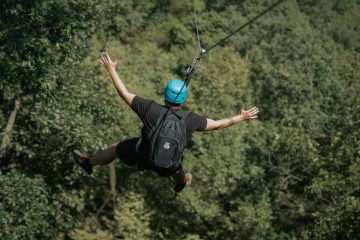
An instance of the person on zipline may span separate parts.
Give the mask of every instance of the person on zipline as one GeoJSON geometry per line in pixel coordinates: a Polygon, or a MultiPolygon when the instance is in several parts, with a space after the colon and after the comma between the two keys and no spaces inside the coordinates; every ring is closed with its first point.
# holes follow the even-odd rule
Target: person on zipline
{"type": "Polygon", "coordinates": [[[183,131],[184,137],[184,143],[179,144],[186,146],[187,139],[196,131],[210,131],[225,128],[242,121],[256,119],[259,112],[258,108],[254,107],[249,110],[242,108],[240,114],[235,116],[216,121],[208,118],[202,117],[195,113],[181,110],[187,96],[187,91],[186,84],[181,80],[170,80],[167,84],[164,91],[164,98],[165,104],[161,105],[151,100],[142,98],[128,91],[116,72],[116,67],[117,61],[112,61],[107,52],[102,52],[100,62],[107,70],[120,97],[127,103],[143,122],[141,137],[129,139],[121,142],[116,142],[106,149],[96,155],[88,157],[76,149],[73,154],[74,160],[88,175],[92,174],[92,167],[98,165],[103,165],[112,162],[117,157],[123,161],[127,166],[137,166],[139,170],[143,170],[148,169],[157,172],[159,176],[166,177],[171,176],[175,182],[173,189],[176,192],[180,192],[187,186],[191,185],[192,175],[184,172],[183,165],[182,147],[181,154],[176,154],[176,149],[173,155],[180,158],[174,166],[168,163],[155,162],[158,160],[152,160],[149,149],[158,154],[158,158],[161,158],[171,146],[168,140],[160,144],[160,150],[153,147],[154,141],[151,135],[160,136],[164,129],[170,121],[172,128],[168,131],[183,131]],[[161,125],[165,118],[169,119],[166,124],[161,125]],[[166,168],[163,166],[172,166],[166,168]]]}

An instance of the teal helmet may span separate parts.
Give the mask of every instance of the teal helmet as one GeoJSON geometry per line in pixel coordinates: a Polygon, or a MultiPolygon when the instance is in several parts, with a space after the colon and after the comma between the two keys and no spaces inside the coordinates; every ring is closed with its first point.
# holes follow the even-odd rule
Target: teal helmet
{"type": "Polygon", "coordinates": [[[187,95],[187,88],[185,82],[181,80],[175,79],[171,80],[170,80],[166,86],[164,92],[164,96],[165,100],[171,103],[180,104],[184,103],[186,99],[187,95]]]}

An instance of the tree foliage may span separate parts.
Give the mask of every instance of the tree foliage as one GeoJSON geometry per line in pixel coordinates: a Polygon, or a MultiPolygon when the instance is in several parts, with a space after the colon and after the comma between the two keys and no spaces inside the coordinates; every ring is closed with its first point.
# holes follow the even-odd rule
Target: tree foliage
{"type": "MultiPolygon", "coordinates": [[[[99,51],[107,49],[111,56],[118,59],[118,72],[130,92],[162,103],[162,88],[169,79],[181,78],[187,66],[198,53],[192,1],[156,0],[144,1],[72,1],[68,0],[54,1],[31,0],[27,1],[1,1],[0,6],[0,74],[0,120],[3,136],[16,100],[21,102],[11,134],[11,140],[0,160],[0,239],[239,239],[356,239],[360,232],[360,148],[360,96],[360,54],[359,37],[360,5],[358,1],[304,1],[288,0],[213,50],[201,60],[201,67],[194,75],[189,88],[189,97],[184,108],[210,118],[219,119],[237,114],[242,106],[260,106],[259,120],[240,124],[220,131],[193,134],[185,154],[184,168],[193,174],[192,186],[178,196],[171,191],[171,183],[151,172],[138,172],[116,161],[117,181],[117,198],[112,200],[107,167],[97,167],[92,177],[84,177],[71,161],[71,151],[76,148],[92,154],[115,142],[140,135],[141,122],[118,96],[105,70],[98,65],[99,51]]],[[[196,0],[202,46],[207,48],[270,5],[273,1],[264,1],[196,0]]]]}

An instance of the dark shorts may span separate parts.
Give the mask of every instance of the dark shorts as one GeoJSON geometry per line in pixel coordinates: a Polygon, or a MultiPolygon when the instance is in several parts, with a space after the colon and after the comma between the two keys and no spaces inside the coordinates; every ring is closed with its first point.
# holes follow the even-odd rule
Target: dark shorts
{"type": "Polygon", "coordinates": [[[166,177],[173,175],[177,171],[182,169],[182,164],[179,166],[175,168],[171,169],[161,169],[151,166],[148,155],[147,151],[141,151],[139,145],[139,138],[131,138],[133,139],[128,139],[121,142],[117,145],[116,150],[117,155],[119,159],[127,165],[130,166],[134,166],[137,164],[138,169],[141,170],[152,170],[156,172],[161,176],[166,177]]]}
{"type": "Polygon", "coordinates": [[[148,158],[145,154],[139,151],[138,150],[138,142],[139,138],[131,138],[133,139],[128,139],[121,142],[117,145],[116,150],[117,155],[119,159],[129,166],[133,166],[141,161],[147,160],[148,158]]]}

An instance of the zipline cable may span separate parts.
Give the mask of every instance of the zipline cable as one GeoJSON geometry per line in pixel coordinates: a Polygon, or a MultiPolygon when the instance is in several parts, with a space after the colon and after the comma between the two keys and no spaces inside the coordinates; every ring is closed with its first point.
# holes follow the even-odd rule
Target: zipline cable
{"type": "Polygon", "coordinates": [[[232,36],[238,32],[258,19],[266,13],[268,12],[283,2],[285,0],[279,0],[271,5],[267,8],[251,19],[241,26],[236,29],[225,37],[210,47],[206,49],[202,48],[201,45],[199,33],[198,29],[197,10],[196,12],[195,0],[194,1],[194,14],[196,29],[196,33],[200,52],[199,56],[194,59],[192,63],[187,69],[183,77],[183,80],[185,83],[187,87],[194,72],[199,68],[200,64],[201,57],[208,53],[210,51],[217,46],[224,42],[232,36]]]}
{"type": "Polygon", "coordinates": [[[284,1],[285,0],[280,0],[274,3],[266,9],[264,10],[260,13],[241,26],[239,27],[235,30],[219,41],[210,47],[206,49],[206,53],[207,53],[214,48],[224,42],[229,38],[244,28],[249,25],[253,22],[255,21],[266,13],[274,8],[284,1]]]}
{"type": "Polygon", "coordinates": [[[202,50],[202,49],[201,45],[199,32],[198,23],[197,13],[195,0],[193,1],[194,9],[194,15],[196,30],[197,39],[199,48],[200,55],[202,50]]]}

